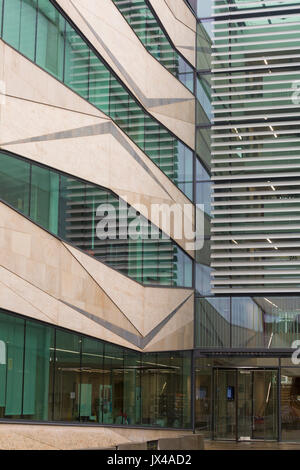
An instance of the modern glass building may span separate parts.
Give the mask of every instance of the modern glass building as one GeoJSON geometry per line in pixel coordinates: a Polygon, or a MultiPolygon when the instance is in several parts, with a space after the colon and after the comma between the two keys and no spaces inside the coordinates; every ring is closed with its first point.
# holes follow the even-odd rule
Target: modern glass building
{"type": "MultiPolygon", "coordinates": [[[[238,440],[253,439],[295,441],[300,440],[299,401],[299,362],[296,358],[299,336],[299,239],[297,186],[298,182],[298,154],[299,104],[297,92],[300,77],[299,64],[299,1],[217,1],[190,2],[198,18],[198,54],[207,49],[206,33],[212,38],[211,75],[204,68],[201,62],[197,66],[200,77],[205,73],[210,79],[212,112],[211,143],[212,206],[211,215],[211,292],[196,291],[195,336],[196,357],[195,426],[215,439],[238,440]]],[[[203,132],[203,122],[197,120],[198,133],[203,132]]]]}
{"type": "Polygon", "coordinates": [[[300,370],[296,351],[300,337],[298,186],[298,133],[300,109],[299,33],[300,1],[200,0],[92,0],[87,8],[85,0],[0,0],[0,422],[133,428],[198,432],[211,439],[300,441],[300,370]],[[197,204],[203,220],[201,249],[191,250],[186,228],[195,229],[197,204]],[[159,218],[153,211],[153,206],[159,206],[159,218]]]}

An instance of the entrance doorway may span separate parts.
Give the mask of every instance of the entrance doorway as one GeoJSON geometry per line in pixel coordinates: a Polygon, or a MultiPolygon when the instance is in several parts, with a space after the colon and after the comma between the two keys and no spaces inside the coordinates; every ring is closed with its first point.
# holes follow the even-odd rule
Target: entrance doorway
{"type": "Polygon", "coordinates": [[[278,369],[222,368],[213,368],[214,397],[213,404],[213,434],[215,439],[239,440],[250,440],[254,439],[271,440],[278,440],[278,392],[279,374],[278,369]]]}

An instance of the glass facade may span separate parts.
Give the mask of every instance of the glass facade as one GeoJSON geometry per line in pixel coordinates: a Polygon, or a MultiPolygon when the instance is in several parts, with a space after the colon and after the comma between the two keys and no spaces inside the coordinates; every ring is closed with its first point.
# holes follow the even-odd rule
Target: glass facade
{"type": "MultiPolygon", "coordinates": [[[[120,81],[89,45],[54,6],[49,0],[3,0],[0,10],[0,37],[6,42],[80,95],[109,116],[189,198],[193,198],[192,184],[193,180],[193,151],[175,137],[155,119],[145,112],[137,100],[132,97],[120,81]]],[[[178,73],[190,84],[190,72],[187,65],[178,63],[178,73]]]]}
{"type": "Polygon", "coordinates": [[[195,315],[196,325],[196,347],[224,349],[234,348],[241,349],[292,349],[294,341],[300,340],[300,297],[290,296],[245,297],[197,297],[196,302],[196,311],[195,315]]]}
{"type": "Polygon", "coordinates": [[[192,92],[194,92],[194,69],[177,51],[166,34],[159,22],[152,8],[146,0],[112,0],[137,35],[148,51],[192,92]]]}
{"type": "Polygon", "coordinates": [[[2,39],[105,113],[141,148],[190,199],[204,206],[205,218],[204,248],[198,252],[194,263],[179,247],[139,215],[139,235],[135,241],[119,237],[137,216],[123,207],[111,191],[5,152],[0,152],[0,198],[42,227],[144,285],[195,287],[195,334],[194,351],[142,353],[0,310],[0,419],[182,429],[194,429],[209,438],[231,440],[265,440],[300,441],[300,366],[292,357],[295,341],[300,341],[299,253],[298,198],[298,126],[299,104],[291,102],[291,85],[299,79],[299,11],[299,0],[257,2],[214,0],[187,0],[197,16],[197,70],[195,80],[191,66],[176,52],[146,0],[113,0],[148,51],[197,96],[196,154],[145,112],[96,53],[49,0],[0,0],[0,30],[2,39]],[[117,224],[108,229],[117,232],[117,240],[97,237],[97,227],[105,216],[96,211],[100,204],[108,204],[116,210],[117,224]],[[158,233],[156,240],[142,238],[149,231],[158,233]],[[211,246],[213,251],[213,261],[210,267],[211,246]]]}
{"type": "Polygon", "coordinates": [[[0,198],[44,228],[126,275],[144,284],[192,287],[192,259],[171,240],[156,227],[130,207],[118,199],[111,191],[26,160],[0,151],[0,198]],[[105,229],[104,233],[99,233],[99,226],[105,229]]]}
{"type": "MultiPolygon", "coordinates": [[[[299,319],[300,303],[298,295],[299,274],[298,269],[299,228],[297,224],[298,216],[298,141],[295,133],[299,126],[299,103],[293,100],[294,83],[299,81],[298,43],[299,39],[299,0],[258,2],[215,0],[187,0],[197,17],[198,24],[197,39],[198,99],[200,103],[197,120],[197,152],[208,167],[212,166],[212,209],[205,212],[212,217],[211,242],[212,257],[211,268],[196,264],[195,287],[195,392],[194,399],[196,432],[204,433],[208,438],[227,440],[276,440],[296,442],[300,440],[299,385],[300,363],[293,356],[300,337],[299,319]],[[208,122],[212,121],[212,144],[208,122]]],[[[206,180],[195,175],[200,187],[206,180]]]]}
{"type": "MultiPolygon", "coordinates": [[[[197,99],[196,104],[196,150],[198,157],[195,167],[195,202],[203,206],[205,214],[204,231],[204,247],[196,253],[195,272],[195,291],[196,295],[195,308],[195,347],[211,347],[212,343],[222,344],[226,344],[225,338],[227,334],[227,327],[222,333],[219,339],[212,325],[209,332],[206,324],[199,324],[199,307],[203,301],[199,297],[211,296],[211,274],[212,270],[210,266],[211,261],[210,257],[211,245],[211,225],[212,213],[211,208],[213,183],[211,177],[211,127],[213,118],[213,114],[211,102],[211,64],[212,42],[210,31],[207,31],[206,24],[211,25],[211,18],[204,23],[202,21],[202,17],[206,17],[208,1],[202,1],[197,4],[197,0],[193,0],[188,2],[195,14],[197,22],[196,27],[196,95],[197,99]]],[[[206,303],[202,317],[207,316],[209,324],[213,325],[215,321],[219,325],[218,319],[214,317],[212,305],[206,303]]]]}
{"type": "Polygon", "coordinates": [[[208,356],[203,354],[195,359],[195,422],[196,432],[200,432],[209,438],[228,440],[255,439],[268,441],[275,440],[294,442],[300,442],[299,394],[300,392],[299,384],[300,368],[292,364],[291,357],[261,356],[243,357],[230,355],[226,356],[208,356]]]}
{"type": "Polygon", "coordinates": [[[237,0],[232,4],[221,1],[215,1],[214,42],[214,52],[212,56],[214,124],[212,139],[212,171],[215,184],[213,208],[213,224],[212,265],[215,269],[213,283],[213,292],[220,294],[270,293],[297,294],[300,286],[299,275],[300,258],[299,253],[299,144],[298,134],[300,110],[297,91],[299,82],[299,0],[282,2],[278,1],[256,4],[237,0]]]}
{"type": "Polygon", "coordinates": [[[191,352],[141,353],[68,331],[10,314],[0,310],[0,419],[19,419],[37,421],[76,422],[96,424],[164,427],[169,428],[191,428],[191,352]]]}

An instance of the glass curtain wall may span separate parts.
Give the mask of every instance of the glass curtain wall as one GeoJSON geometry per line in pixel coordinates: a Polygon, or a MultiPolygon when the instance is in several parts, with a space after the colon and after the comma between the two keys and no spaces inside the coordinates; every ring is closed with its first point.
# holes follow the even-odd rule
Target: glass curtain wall
{"type": "Polygon", "coordinates": [[[228,293],[235,294],[251,292],[279,292],[286,295],[299,292],[300,241],[299,226],[299,131],[300,106],[297,91],[300,77],[299,68],[299,13],[300,1],[246,2],[237,0],[233,2],[215,1],[213,76],[213,101],[215,122],[212,142],[213,170],[215,183],[213,229],[215,233],[212,255],[214,269],[214,292],[218,294],[228,293]]]}
{"type": "Polygon", "coordinates": [[[224,321],[223,317],[217,319],[214,312],[216,306],[222,309],[226,320],[228,308],[225,302],[212,298],[205,303],[204,297],[211,295],[211,279],[210,256],[212,187],[211,176],[211,123],[213,119],[211,101],[211,55],[212,49],[211,26],[212,22],[211,13],[208,8],[211,4],[210,0],[200,1],[197,10],[197,0],[189,2],[197,18],[196,45],[196,65],[197,69],[196,82],[196,151],[198,156],[195,166],[195,202],[202,206],[205,214],[204,233],[204,247],[196,253],[195,274],[196,303],[195,308],[196,345],[205,344],[208,348],[213,342],[224,346],[228,341],[228,327],[223,323],[223,330],[216,332],[210,326],[216,321],[219,327],[224,321]],[[199,326],[199,312],[200,304],[204,310],[203,321],[199,326]]]}
{"type": "Polygon", "coordinates": [[[218,438],[234,440],[242,436],[246,436],[256,439],[273,440],[278,438],[282,441],[300,442],[300,415],[299,411],[300,383],[300,366],[293,362],[291,354],[278,357],[240,357],[234,356],[220,357],[206,357],[195,358],[195,422],[196,432],[200,432],[210,439],[213,434],[218,438]]]}
{"type": "Polygon", "coordinates": [[[20,419],[36,421],[78,422],[95,424],[147,426],[177,428],[191,428],[191,352],[141,353],[68,331],[10,314],[0,310],[0,419],[20,419]]]}
{"type": "Polygon", "coordinates": [[[196,299],[196,347],[203,348],[238,348],[243,349],[247,348],[270,349],[291,349],[294,341],[300,340],[300,297],[296,296],[282,297],[269,296],[263,297],[248,297],[205,297],[196,299]]]}
{"type": "Polygon", "coordinates": [[[295,367],[290,358],[288,359],[281,360],[281,377],[280,384],[281,388],[280,395],[281,401],[280,405],[281,419],[281,425],[282,441],[293,441],[300,442],[300,367],[295,367]]]}
{"type": "Polygon", "coordinates": [[[178,52],[169,39],[159,23],[154,13],[147,0],[113,0],[116,6],[122,14],[134,31],[149,52],[177,78],[194,93],[194,77],[193,68],[178,52]]]}
{"type": "Polygon", "coordinates": [[[192,260],[173,241],[169,239],[156,227],[123,202],[108,190],[36,164],[4,152],[0,152],[0,198],[44,228],[119,271],[144,284],[192,287],[192,260]],[[98,232],[99,224],[105,228],[104,235],[98,232]]]}
{"type": "MultiPolygon", "coordinates": [[[[146,113],[139,103],[131,96],[122,84],[93,50],[49,0],[0,0],[0,37],[6,42],[69,87],[109,116],[160,168],[190,198],[194,197],[189,186],[193,179],[190,173],[193,169],[193,165],[185,166],[185,161],[193,160],[193,151],[176,138],[164,127],[152,117],[146,113]]],[[[189,85],[191,80],[188,66],[175,61],[178,65],[178,72],[189,85]]]]}

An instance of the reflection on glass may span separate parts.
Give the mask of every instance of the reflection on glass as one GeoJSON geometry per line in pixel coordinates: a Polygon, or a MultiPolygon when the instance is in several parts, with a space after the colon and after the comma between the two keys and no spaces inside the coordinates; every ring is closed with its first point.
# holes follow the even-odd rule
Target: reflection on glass
{"type": "Polygon", "coordinates": [[[264,347],[264,321],[262,309],[249,297],[240,297],[236,298],[232,297],[232,315],[231,319],[232,325],[232,347],[264,347]]]}
{"type": "Polygon", "coordinates": [[[230,348],[230,298],[208,298],[196,298],[196,343],[197,347],[208,348],[216,347],[223,348],[230,348]]]}
{"type": "Polygon", "coordinates": [[[124,0],[112,0],[115,4],[132,28],[146,48],[155,58],[192,91],[193,91],[193,69],[189,64],[177,51],[172,45],[164,31],[159,24],[153,12],[145,0],[140,0],[132,2],[124,2],[124,0]]]}
{"type": "Polygon", "coordinates": [[[28,420],[48,421],[52,419],[51,411],[52,411],[53,370],[54,334],[53,328],[27,320],[26,323],[25,349],[23,397],[23,416],[28,420]]]}
{"type": "Polygon", "coordinates": [[[196,432],[203,433],[207,437],[211,437],[211,421],[212,408],[211,404],[212,394],[212,369],[208,368],[198,368],[196,363],[195,378],[195,424],[196,432]]]}
{"type": "Polygon", "coordinates": [[[0,417],[7,419],[16,419],[21,417],[22,411],[22,395],[23,373],[24,341],[24,320],[11,316],[0,313],[0,348],[1,353],[0,368],[0,417]]]}
{"type": "Polygon", "coordinates": [[[236,370],[226,370],[218,369],[214,371],[214,381],[215,387],[214,391],[215,395],[214,400],[214,437],[218,439],[234,440],[236,437],[236,407],[237,391],[236,370]]]}
{"type": "Polygon", "coordinates": [[[168,354],[164,353],[143,355],[143,367],[141,380],[142,394],[142,424],[163,427],[175,428],[179,426],[183,427],[187,427],[191,419],[190,410],[190,405],[191,385],[190,381],[191,375],[191,365],[190,358],[183,353],[174,352],[168,354]],[[182,370],[183,375],[179,374],[182,370]]]}
{"type": "MultiPolygon", "coordinates": [[[[15,156],[0,152],[0,198],[33,220],[44,228],[126,275],[144,284],[180,286],[192,287],[192,260],[184,251],[146,219],[121,201],[110,191],[95,185],[62,174],[57,171],[29,162],[15,156]],[[98,224],[105,221],[106,211],[98,213],[98,209],[102,204],[109,208],[111,216],[104,239],[98,236],[97,231],[98,224]],[[136,227],[140,233],[133,238],[131,230],[135,233],[136,227]],[[151,237],[154,232],[155,236],[151,237]]],[[[190,167],[189,153],[186,157],[186,167],[190,167]]]]}
{"type": "Polygon", "coordinates": [[[54,405],[54,421],[75,421],[79,420],[80,412],[80,399],[81,395],[80,384],[80,361],[81,339],[79,335],[57,330],[56,335],[55,362],[55,372],[54,405]]]}
{"type": "Polygon", "coordinates": [[[300,368],[294,368],[285,368],[281,370],[281,418],[282,440],[289,441],[300,441],[300,368]]]}
{"type": "Polygon", "coordinates": [[[197,13],[198,18],[208,18],[212,16],[213,14],[213,10],[214,0],[195,0],[197,7],[196,11],[197,13]]]}
{"type": "Polygon", "coordinates": [[[200,406],[205,404],[204,398],[207,393],[209,380],[214,388],[214,397],[212,405],[214,426],[213,431],[214,437],[219,439],[242,440],[260,439],[265,440],[278,440],[278,369],[256,369],[246,368],[240,361],[239,368],[234,368],[234,361],[228,364],[228,368],[205,368],[212,365],[213,361],[209,359],[206,365],[202,360],[197,360],[197,366],[203,363],[204,368],[196,370],[196,422],[204,421],[204,430],[207,426],[207,421],[205,413],[205,406],[200,406]],[[202,382],[202,388],[197,388],[202,382]],[[208,374],[212,370],[212,377],[208,374]],[[204,374],[205,380],[201,379],[204,374]]]}
{"type": "Polygon", "coordinates": [[[25,320],[4,312],[0,312],[0,418],[48,421],[75,422],[124,426],[136,425],[178,428],[191,428],[191,352],[142,353],[50,326],[31,320],[25,320]]]}
{"type": "MultiPolygon", "coordinates": [[[[300,340],[300,323],[299,319],[300,303],[300,296],[280,297],[268,296],[266,297],[231,297],[231,305],[228,298],[216,297],[197,298],[196,319],[197,343],[198,347],[217,347],[281,349],[292,349],[294,341],[300,340]]],[[[196,288],[200,294],[205,295],[205,285],[201,285],[199,273],[196,277],[196,288]]]]}
{"type": "MultiPolygon", "coordinates": [[[[10,0],[4,2],[0,1],[0,21],[3,40],[41,67],[112,118],[117,124],[161,169],[175,184],[185,191],[185,185],[178,181],[177,166],[181,164],[178,149],[179,145],[184,145],[156,120],[145,112],[139,103],[129,94],[127,90],[111,72],[100,58],[90,48],[86,42],[49,0],[10,0]]],[[[185,60],[172,49],[164,34],[160,38],[162,42],[158,41],[158,37],[148,23],[150,20],[148,7],[144,20],[148,26],[145,30],[148,34],[146,40],[152,53],[156,55],[180,79],[191,89],[193,89],[193,69],[185,60]]],[[[143,36],[143,24],[138,22],[139,31],[143,36]]],[[[189,198],[190,192],[189,185],[187,189],[189,198]]],[[[186,181],[184,176],[184,183],[188,183],[188,176],[186,181]]],[[[142,10],[142,17],[146,13],[142,10]]]]}
{"type": "Polygon", "coordinates": [[[277,383],[277,371],[265,370],[261,371],[253,371],[253,438],[260,439],[273,440],[277,438],[278,416],[277,383]]]}

